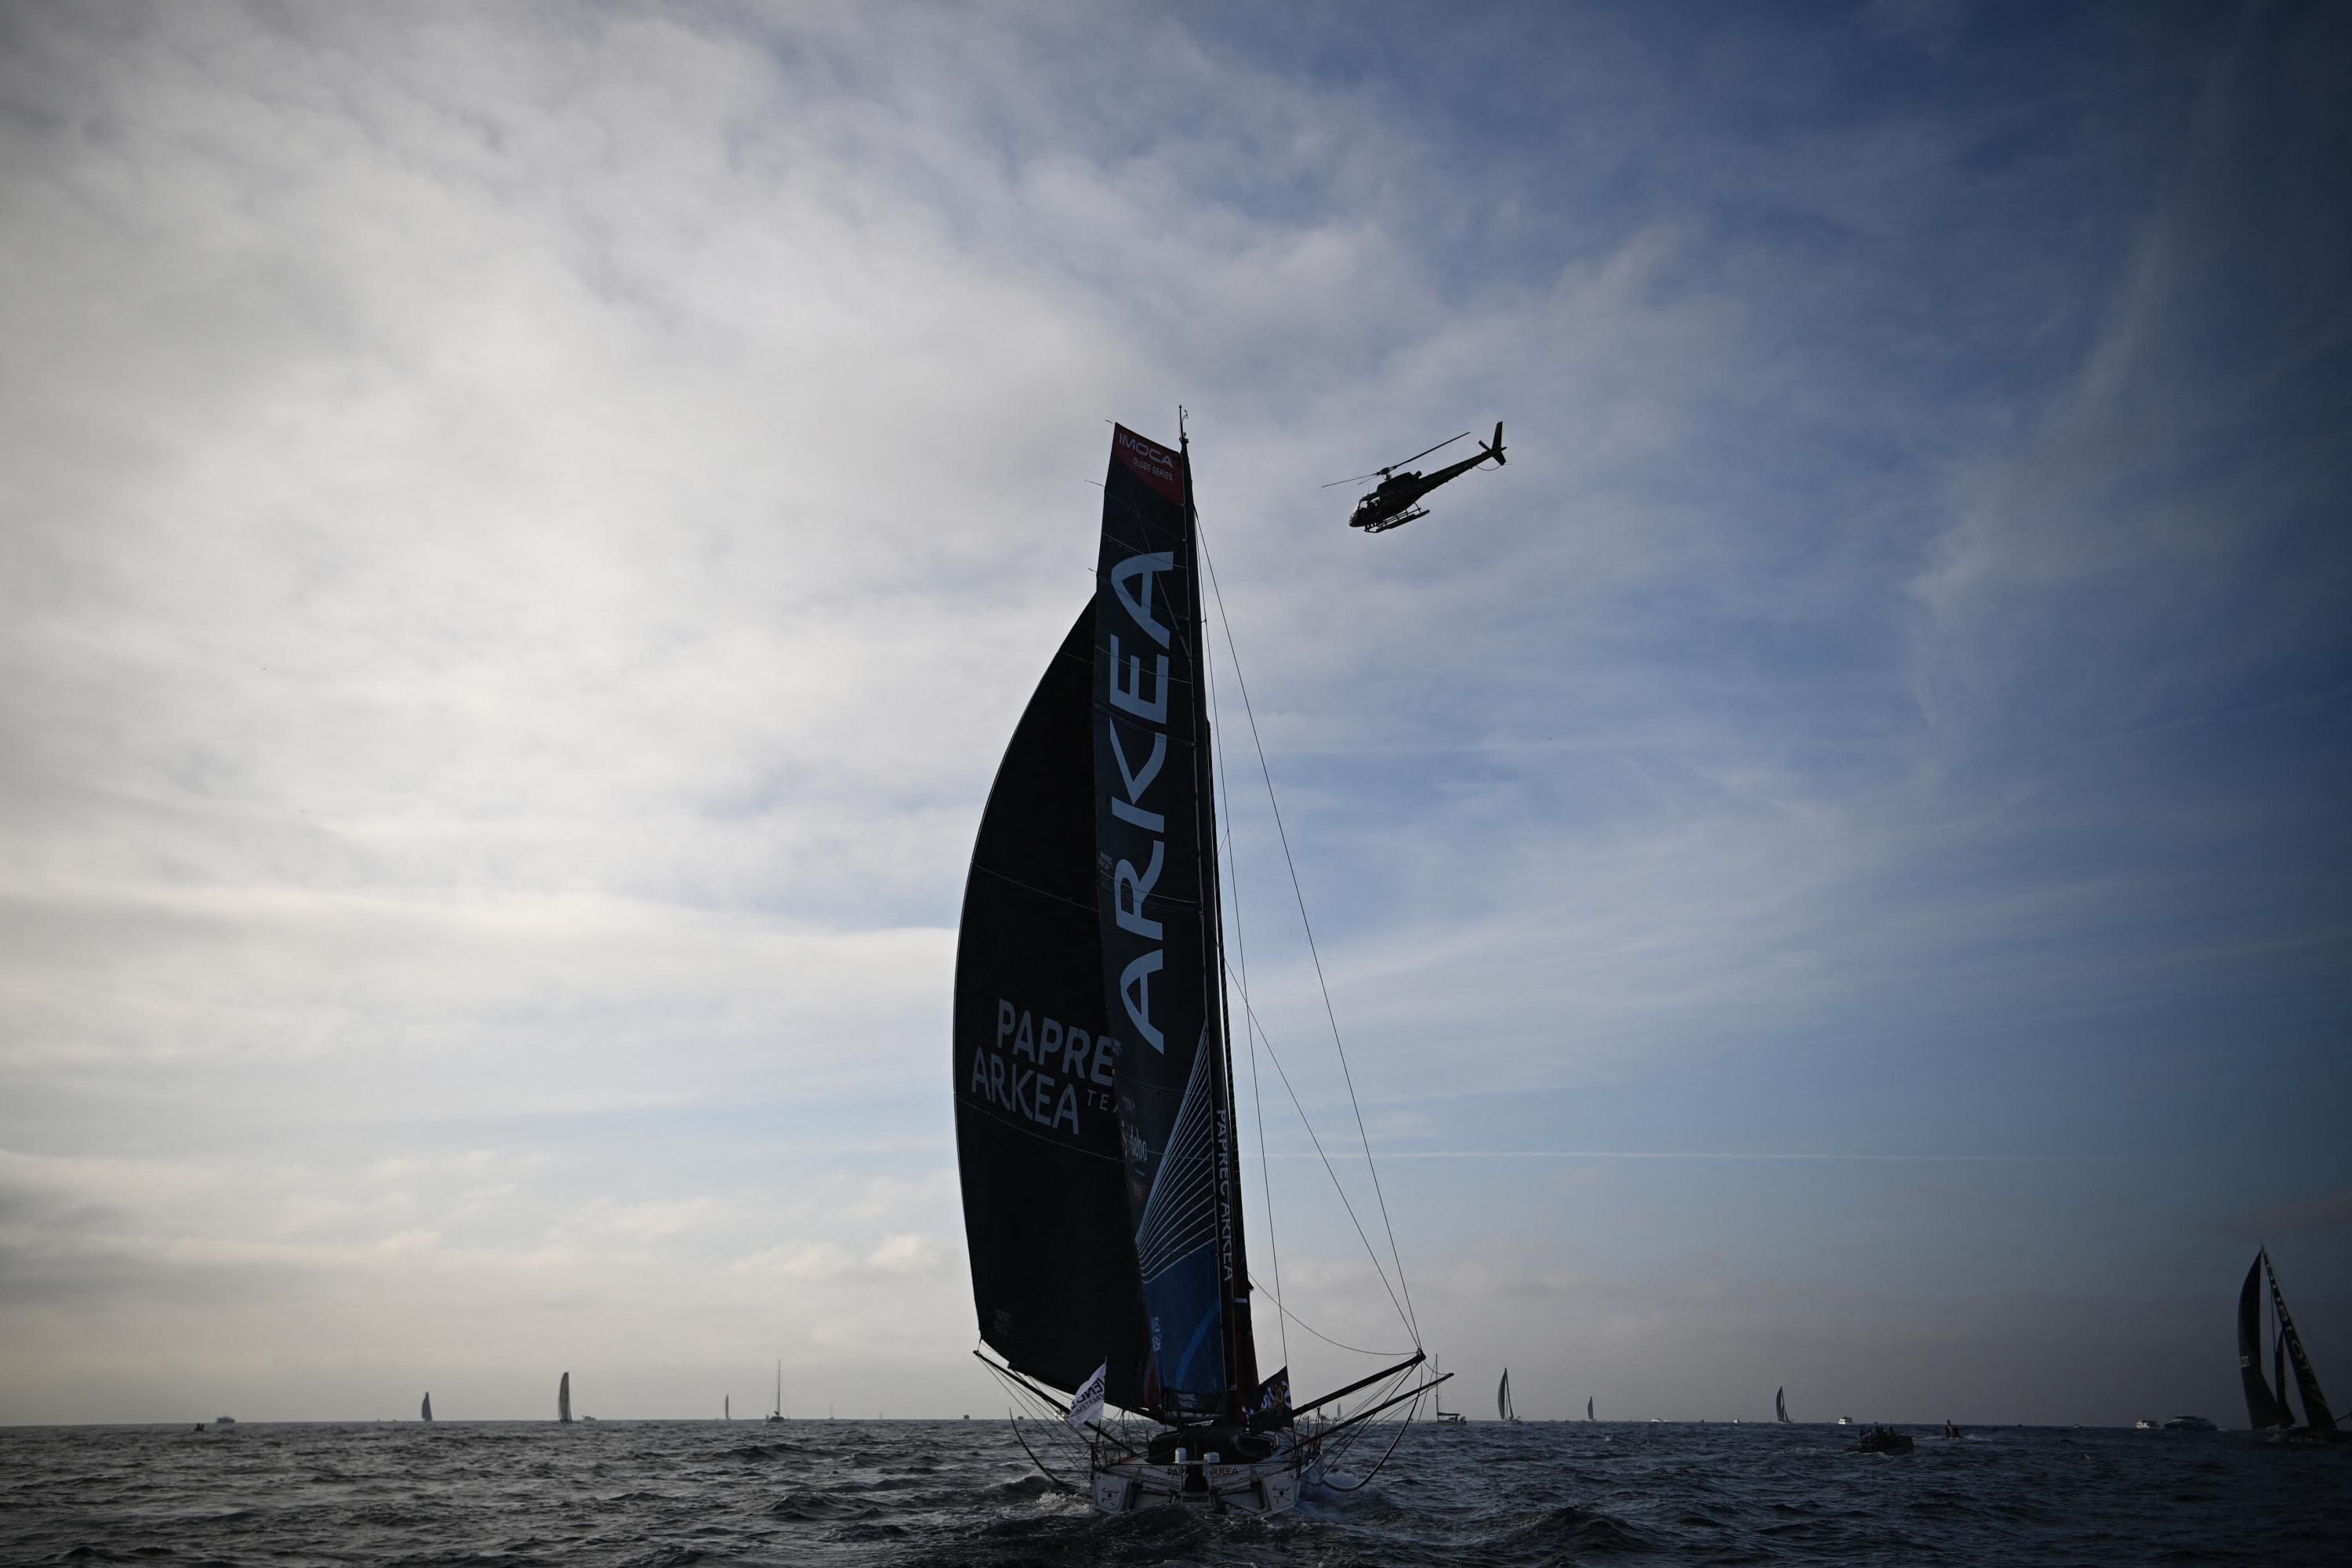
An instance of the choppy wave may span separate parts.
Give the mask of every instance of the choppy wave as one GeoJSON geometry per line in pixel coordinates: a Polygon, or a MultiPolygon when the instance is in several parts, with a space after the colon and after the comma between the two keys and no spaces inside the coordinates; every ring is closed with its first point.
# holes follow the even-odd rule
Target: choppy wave
{"type": "Polygon", "coordinates": [[[2336,1563],[2352,1531],[2352,1450],[2279,1449],[2238,1435],[1995,1428],[1948,1445],[1924,1427],[1913,1456],[1857,1456],[1835,1427],[1543,1424],[1412,1429],[1389,1468],[1364,1492],[1312,1494],[1295,1514],[1264,1521],[1161,1510],[1108,1520],[1034,1471],[1003,1428],[989,1422],[798,1422],[747,1438],[741,1423],[470,1424],[402,1424],[0,1429],[0,1556],[12,1563],[213,1564],[323,1561],[384,1568],[438,1565],[923,1564],[944,1568],[1215,1563],[1339,1565],[1799,1563],[2197,1562],[2336,1563]]]}

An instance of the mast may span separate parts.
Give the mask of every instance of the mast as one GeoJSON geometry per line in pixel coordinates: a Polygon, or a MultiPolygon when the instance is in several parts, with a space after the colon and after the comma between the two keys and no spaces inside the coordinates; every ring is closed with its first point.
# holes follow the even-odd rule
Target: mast
{"type": "Polygon", "coordinates": [[[1194,801],[1202,900],[1204,963],[1202,981],[1205,1048],[1213,1048],[1217,1099],[1216,1150],[1222,1279],[1222,1333],[1227,1351],[1229,1418],[1242,1420],[1259,1383],[1251,1323],[1230,1035],[1221,873],[1215,811],[1214,737],[1211,731],[1205,690],[1207,647],[1205,573],[1201,569],[1197,508],[1190,457],[1186,410],[1178,409],[1188,574],[1193,590],[1195,671],[1202,688],[1192,705],[1196,784],[1194,801]]]}

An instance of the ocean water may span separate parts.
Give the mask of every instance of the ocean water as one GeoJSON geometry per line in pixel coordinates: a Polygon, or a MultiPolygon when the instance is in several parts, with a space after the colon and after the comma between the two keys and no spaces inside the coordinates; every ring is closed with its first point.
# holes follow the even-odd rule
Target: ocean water
{"type": "Polygon", "coordinates": [[[1544,1423],[1409,1428],[1388,1469],[1354,1495],[1318,1495],[1295,1513],[1266,1523],[1165,1510],[1106,1520],[1035,1474],[1000,1421],[667,1422],[244,1425],[220,1433],[153,1426],[0,1429],[0,1562],[168,1564],[932,1564],[1228,1563],[1339,1565],[1827,1563],[2339,1564],[2352,1563],[2352,1449],[2279,1449],[2243,1435],[1992,1427],[1951,1444],[1922,1427],[1911,1457],[1846,1453],[1853,1431],[1829,1426],[1544,1423]]]}

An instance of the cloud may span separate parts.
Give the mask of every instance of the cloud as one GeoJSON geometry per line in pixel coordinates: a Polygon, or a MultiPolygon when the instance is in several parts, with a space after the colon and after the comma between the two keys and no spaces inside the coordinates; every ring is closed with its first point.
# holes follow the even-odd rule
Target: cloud
{"type": "MultiPolygon", "coordinates": [[[[1529,1316],[1465,1320],[1476,1344],[1529,1343],[1567,1310],[1664,1338],[1760,1265],[1694,1262],[1667,1309],[1617,1299],[1659,1226],[1601,1206],[1624,1182],[1523,1188],[1514,1150],[1652,1154],[1640,1186],[1676,1227],[1818,1164],[1842,1184],[1753,1223],[1793,1240],[1878,1227],[1844,1159],[1968,1153],[2054,1198],[1978,1257],[2022,1301],[2085,1242],[2257,1199],[2238,1176],[2085,1219],[2061,1201],[2097,1157],[2172,1147],[2291,1148],[2339,1079],[2342,828],[2341,426],[2343,114],[2295,61],[2329,58],[2324,15],[2116,27],[2106,12],[1990,41],[1961,6],[1675,30],[1567,12],[1414,62],[1412,79],[1289,25],[843,9],[302,14],[200,5],[14,14],[0,58],[0,1286],[46,1315],[16,1326],[0,1419],[54,1415],[126,1366],[126,1401],[184,1344],[192,1400],[220,1369],[356,1352],[469,1368],[478,1410],[541,1408],[555,1355],[654,1405],[795,1354],[794,1381],[913,1408],[940,1348],[969,1340],[942,1060],[953,926],[974,820],[1010,727],[1087,583],[1105,416],[1160,434],[1190,406],[1206,526],[1251,700],[1217,668],[1252,1000],[1324,1130],[1344,1129],[1315,963],[1276,924],[1297,863],[1379,1147],[1413,1154],[1399,1216],[1526,1215],[1529,1316]],[[1511,424],[1511,466],[1448,489],[1430,521],[1369,542],[1318,485],[1492,416],[1511,424]],[[2210,1117],[2254,1072],[2308,1090],[2232,1132],[2210,1117]],[[1254,737],[1281,785],[1286,843],[1257,808],[1254,737]]],[[[1336,1295],[1331,1329],[1387,1343],[1379,1280],[1329,1261],[1346,1216],[1317,1208],[1294,1230],[1297,1302],[1336,1295]]]]}

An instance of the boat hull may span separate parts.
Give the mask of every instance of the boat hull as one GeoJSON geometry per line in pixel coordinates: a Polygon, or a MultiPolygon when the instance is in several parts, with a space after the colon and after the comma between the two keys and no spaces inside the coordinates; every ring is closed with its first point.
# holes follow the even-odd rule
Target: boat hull
{"type": "Polygon", "coordinates": [[[1305,1476],[1296,1458],[1285,1456],[1259,1461],[1232,1464],[1189,1460],[1179,1463],[1155,1463],[1144,1458],[1124,1459],[1094,1467],[1091,1477],[1092,1501],[1097,1512],[1118,1515],[1154,1508],[1192,1508],[1206,1511],[1269,1516],[1296,1508],[1305,1476]]]}

